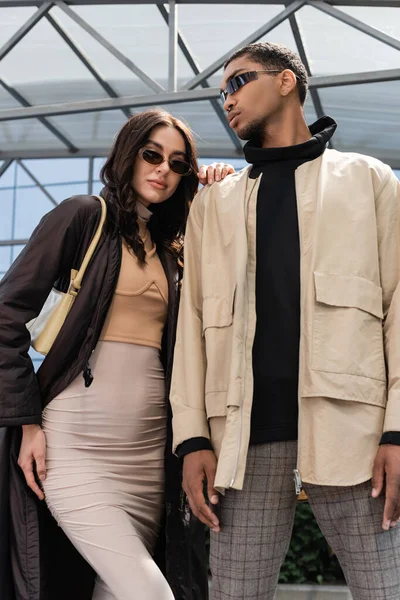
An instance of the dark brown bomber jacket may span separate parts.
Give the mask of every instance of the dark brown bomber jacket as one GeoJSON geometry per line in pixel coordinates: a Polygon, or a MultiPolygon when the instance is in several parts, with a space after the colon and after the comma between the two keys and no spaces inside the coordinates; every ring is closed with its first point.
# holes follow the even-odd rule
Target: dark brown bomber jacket
{"type": "MultiPolygon", "coordinates": [[[[93,586],[93,573],[83,559],[77,555],[44,506],[27,487],[17,463],[22,424],[41,423],[42,409],[80,374],[86,375],[90,384],[87,365],[98,339],[110,305],[118,278],[121,260],[121,238],[119,234],[110,234],[108,228],[104,231],[84,278],[81,290],[53,346],[36,374],[29,356],[30,336],[25,324],[38,315],[52,287],[67,291],[71,268],[79,268],[86,250],[97,228],[100,217],[100,202],[91,196],[83,195],[69,198],[43,217],[28,243],[0,283],[0,470],[4,476],[0,493],[0,540],[9,540],[9,546],[0,549],[0,598],[4,600],[90,600],[93,586]]],[[[171,454],[171,434],[169,421],[165,463],[166,480],[164,525],[159,538],[157,561],[166,575],[177,600],[204,600],[208,597],[207,568],[204,546],[204,528],[190,514],[180,489],[181,471],[178,459],[171,454]]],[[[175,259],[165,252],[158,252],[168,280],[169,300],[167,325],[164,331],[161,354],[169,390],[178,305],[178,271],[175,259]]]]}

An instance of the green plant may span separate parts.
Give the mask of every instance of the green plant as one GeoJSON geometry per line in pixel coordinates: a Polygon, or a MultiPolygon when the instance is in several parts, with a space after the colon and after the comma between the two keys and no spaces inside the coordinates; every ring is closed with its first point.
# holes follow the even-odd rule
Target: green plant
{"type": "Polygon", "coordinates": [[[296,509],[295,522],[290,547],[280,573],[280,583],[294,583],[298,584],[311,582],[320,584],[344,581],[344,577],[336,557],[327,544],[316,522],[308,503],[299,503],[296,509]]]}

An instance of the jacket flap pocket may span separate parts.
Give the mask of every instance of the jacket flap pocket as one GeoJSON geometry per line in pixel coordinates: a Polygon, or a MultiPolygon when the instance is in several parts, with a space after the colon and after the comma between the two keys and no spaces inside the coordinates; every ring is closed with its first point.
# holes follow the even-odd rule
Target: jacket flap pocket
{"type": "Polygon", "coordinates": [[[232,324],[233,319],[232,308],[232,299],[223,297],[222,298],[212,297],[208,297],[203,300],[203,331],[210,327],[226,327],[232,324]]]}
{"type": "Polygon", "coordinates": [[[373,315],[381,319],[383,318],[382,295],[382,291],[381,287],[366,279],[359,277],[336,275],[326,273],[314,272],[315,289],[317,302],[338,307],[351,307],[360,309],[373,315]]]}

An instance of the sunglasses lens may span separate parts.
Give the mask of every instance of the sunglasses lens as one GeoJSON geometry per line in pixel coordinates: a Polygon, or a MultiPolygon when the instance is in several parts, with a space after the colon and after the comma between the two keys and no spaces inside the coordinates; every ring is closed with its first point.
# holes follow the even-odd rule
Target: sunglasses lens
{"type": "Polygon", "coordinates": [[[173,172],[182,176],[189,175],[191,171],[191,167],[190,166],[187,162],[179,160],[171,160],[169,164],[171,169],[173,172]]]}
{"type": "Polygon", "coordinates": [[[148,163],[154,165],[158,165],[162,163],[163,162],[163,158],[161,154],[155,151],[148,149],[144,149],[142,152],[142,158],[148,163]]]}
{"type": "Polygon", "coordinates": [[[251,81],[257,79],[257,72],[246,72],[234,77],[227,85],[226,90],[221,94],[225,95],[225,99],[228,94],[232,94],[234,93],[251,81]]]}

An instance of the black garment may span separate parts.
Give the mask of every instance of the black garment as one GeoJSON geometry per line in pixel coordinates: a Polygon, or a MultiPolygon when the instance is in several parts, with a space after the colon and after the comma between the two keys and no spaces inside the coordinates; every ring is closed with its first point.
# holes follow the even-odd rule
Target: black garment
{"type": "Polygon", "coordinates": [[[246,161],[253,165],[250,178],[261,177],[257,201],[256,252],[256,306],[257,320],[253,351],[254,390],[251,423],[250,444],[297,439],[299,347],[300,335],[300,253],[297,203],[295,185],[295,171],[301,164],[315,159],[323,153],[336,128],[336,123],[329,117],[323,117],[310,127],[312,138],[306,142],[295,146],[276,148],[262,148],[249,141],[244,148],[246,161]]]}
{"type": "MultiPolygon", "coordinates": [[[[52,348],[36,375],[28,355],[30,339],[25,323],[37,316],[55,281],[58,289],[66,290],[71,267],[79,266],[97,227],[100,216],[100,203],[90,196],[75,196],[62,203],[43,218],[26,246],[0,284],[0,540],[0,599],[6,600],[89,600],[92,595],[94,572],[73,547],[51,516],[45,503],[39,501],[27,486],[17,462],[21,438],[21,425],[41,422],[41,410],[83,370],[97,342],[113,296],[121,262],[121,237],[106,228],[87,270],[82,288],[52,348]]],[[[171,413],[169,409],[165,466],[165,504],[164,521],[155,558],[166,576],[176,598],[180,600],[205,600],[208,596],[208,584],[204,525],[192,517],[181,493],[181,464],[171,452],[171,413]]],[[[175,258],[165,252],[159,252],[168,282],[169,299],[167,325],[164,332],[161,356],[166,375],[166,387],[169,391],[175,336],[178,300],[178,270],[175,258]]]]}

